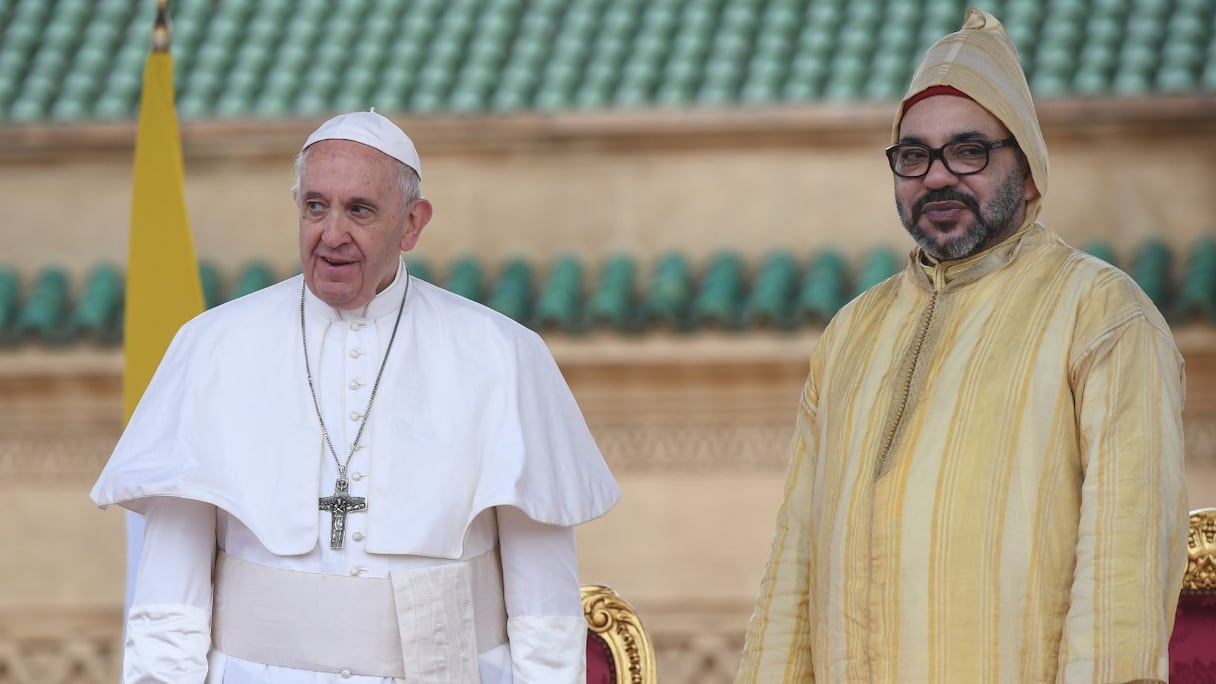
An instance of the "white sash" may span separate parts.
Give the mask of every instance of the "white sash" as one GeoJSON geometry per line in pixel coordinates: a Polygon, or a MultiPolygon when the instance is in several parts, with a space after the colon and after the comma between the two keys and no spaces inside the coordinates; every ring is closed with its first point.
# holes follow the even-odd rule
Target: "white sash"
{"type": "Polygon", "coordinates": [[[391,573],[389,578],[354,577],[294,571],[252,563],[220,552],[216,560],[212,622],[212,646],[225,654],[248,661],[311,671],[399,678],[407,682],[479,684],[477,655],[507,642],[500,558],[496,548],[472,559],[391,573]]]}

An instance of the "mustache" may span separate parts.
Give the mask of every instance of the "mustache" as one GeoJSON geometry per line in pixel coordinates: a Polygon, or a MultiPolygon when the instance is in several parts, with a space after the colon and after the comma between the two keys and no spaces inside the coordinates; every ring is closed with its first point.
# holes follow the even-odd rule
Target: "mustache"
{"type": "Polygon", "coordinates": [[[981,210],[978,202],[975,197],[958,191],[952,188],[941,188],[943,189],[929,191],[914,203],[912,210],[912,222],[917,223],[922,215],[924,206],[929,203],[936,202],[954,201],[962,204],[972,211],[977,217],[981,215],[981,210]]]}

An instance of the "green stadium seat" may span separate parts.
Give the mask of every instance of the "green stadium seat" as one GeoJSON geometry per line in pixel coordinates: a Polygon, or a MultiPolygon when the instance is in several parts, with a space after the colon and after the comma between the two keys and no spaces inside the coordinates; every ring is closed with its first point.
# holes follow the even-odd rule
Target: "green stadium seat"
{"type": "Polygon", "coordinates": [[[1210,60],[1207,66],[1200,77],[1200,86],[1206,91],[1216,90],[1216,60],[1210,60]]]}
{"type": "Polygon", "coordinates": [[[695,98],[695,102],[701,105],[717,107],[723,107],[733,103],[736,99],[735,94],[735,90],[732,86],[710,83],[706,83],[698,90],[695,98]]]}
{"type": "MultiPolygon", "coordinates": [[[[1126,17],[1129,3],[1125,0],[1092,0],[1091,12],[1096,15],[1106,16],[1116,20],[1126,17]]],[[[1039,0],[1020,0],[1025,3],[1037,3],[1039,0]]],[[[1199,0],[1205,2],[1208,0],[1199,0]]]]}
{"type": "MultiPolygon", "coordinates": [[[[1176,17],[1180,15],[1186,17],[1204,16],[1205,13],[1210,13],[1213,8],[1208,0],[1175,0],[1173,11],[1173,16],[1176,17]]],[[[1209,14],[1208,14],[1209,18],[1214,18],[1209,14]]]]}
{"type": "MultiPolygon", "coordinates": [[[[650,2],[635,0],[464,0],[352,1],[336,13],[327,0],[226,0],[221,3],[174,3],[172,7],[179,108],[185,116],[312,116],[370,98],[397,110],[425,112],[605,107],[762,105],[767,102],[897,99],[920,52],[944,33],[956,30],[966,4],[961,0],[909,2],[881,0],[693,0],[650,2]],[[569,73],[553,83],[548,74],[555,63],[567,63],[569,73]],[[508,78],[509,71],[532,73],[532,79],[508,78]]],[[[1155,91],[1204,93],[1216,89],[1216,19],[1209,0],[1003,0],[993,7],[1018,45],[1037,93],[1051,95],[1144,95],[1155,91]]],[[[0,122],[132,117],[135,110],[155,6],[150,3],[25,0],[0,8],[0,122]],[[93,88],[65,85],[91,79],[93,88]]]]}
{"type": "Polygon", "coordinates": [[[521,323],[526,323],[529,318],[532,299],[532,269],[526,260],[519,258],[512,258],[505,263],[484,304],[521,323]]]}
{"type": "Polygon", "coordinates": [[[1117,46],[1096,42],[1085,45],[1079,56],[1078,71],[1088,71],[1100,75],[1105,75],[1113,72],[1118,62],[1117,46]]]}
{"type": "MultiPolygon", "coordinates": [[[[887,5],[884,14],[885,21],[892,26],[910,26],[920,20],[920,7],[918,3],[908,2],[894,2],[887,5]]],[[[1014,12],[1012,1],[1006,11],[1008,13],[1014,12]]],[[[1030,4],[1037,8],[1039,4],[1033,0],[1030,4]]]]}
{"type": "Polygon", "coordinates": [[[485,110],[487,106],[487,98],[481,91],[469,86],[463,85],[458,87],[450,94],[445,109],[452,112],[464,114],[476,113],[485,110]]]}
{"type": "Polygon", "coordinates": [[[1092,239],[1081,246],[1081,250],[1112,265],[1118,266],[1118,260],[1114,248],[1107,240],[1101,239],[1092,239]]]}
{"type": "Polygon", "coordinates": [[[28,298],[19,312],[16,324],[18,334],[25,339],[38,339],[52,345],[63,344],[72,340],[73,331],[67,320],[69,285],[66,270],[52,266],[44,269],[38,276],[34,283],[28,298]]]}
{"type": "Polygon", "coordinates": [[[664,86],[671,86],[682,90],[691,89],[700,76],[700,63],[695,58],[674,55],[666,63],[660,83],[664,86]]]}
{"type": "Polygon", "coordinates": [[[712,325],[727,329],[736,329],[742,326],[742,314],[745,270],[743,260],[738,254],[731,252],[723,252],[715,255],[709,261],[692,302],[691,313],[696,323],[703,325],[712,325]]]}
{"type": "MultiPolygon", "coordinates": [[[[188,93],[178,99],[176,108],[180,118],[187,119],[204,116],[210,112],[210,104],[199,95],[188,93]]],[[[105,118],[119,118],[124,116],[129,112],[126,103],[116,99],[110,98],[103,94],[98,100],[95,109],[96,113],[105,118]]]]}
{"type": "Polygon", "coordinates": [[[1190,248],[1188,262],[1181,276],[1175,305],[1171,313],[1171,319],[1182,321],[1194,318],[1202,318],[1210,322],[1216,322],[1216,237],[1209,236],[1200,237],[1190,248]]]}
{"type": "Polygon", "coordinates": [[[11,22],[2,36],[3,40],[0,44],[6,53],[17,55],[27,60],[35,52],[40,36],[41,27],[39,23],[18,18],[11,22]]]}
{"type": "Polygon", "coordinates": [[[627,255],[616,254],[607,258],[601,267],[598,284],[586,303],[587,314],[592,325],[608,325],[620,331],[629,331],[639,329],[641,322],[641,312],[635,300],[634,281],[637,268],[633,259],[627,255]]]}
{"type": "Polygon", "coordinates": [[[429,260],[423,257],[415,256],[411,254],[406,257],[406,264],[407,272],[412,276],[431,283],[436,283],[436,275],[432,266],[429,260]]]}
{"type": "Polygon", "coordinates": [[[691,83],[676,83],[664,82],[659,85],[654,94],[655,101],[660,107],[674,108],[688,105],[693,101],[694,89],[691,83]]]}
{"type": "Polygon", "coordinates": [[[210,309],[225,301],[222,289],[219,272],[216,266],[212,262],[202,261],[199,265],[199,275],[205,308],[210,309]]]}
{"type": "Polygon", "coordinates": [[[123,279],[117,268],[109,264],[99,264],[93,268],[86,281],[84,291],[76,308],[70,315],[70,327],[104,344],[112,344],[121,340],[122,332],[123,290],[124,286],[123,279]]]}
{"type": "Polygon", "coordinates": [[[1188,71],[1197,74],[1206,61],[1203,47],[1196,42],[1171,41],[1164,45],[1161,52],[1161,59],[1163,67],[1188,71]]]}
{"type": "Polygon", "coordinates": [[[769,254],[761,264],[758,271],[752,280],[751,289],[743,308],[743,318],[749,325],[762,327],[767,326],[782,328],[793,328],[797,322],[794,312],[794,299],[798,290],[799,268],[793,256],[783,249],[769,254]]]}
{"type": "Polygon", "coordinates": [[[50,3],[36,2],[19,2],[16,6],[16,16],[13,18],[18,21],[42,23],[50,16],[50,3]]]}
{"type": "Polygon", "coordinates": [[[1110,87],[1110,78],[1100,70],[1093,68],[1081,68],[1077,73],[1072,82],[1072,89],[1077,93],[1083,95],[1098,95],[1109,91],[1110,87]]]}
{"type": "Polygon", "coordinates": [[[231,298],[235,299],[264,288],[274,283],[275,279],[273,271],[267,262],[256,260],[245,265],[240,271],[239,276],[232,289],[231,298]]]}
{"type": "Polygon", "coordinates": [[[763,33],[758,37],[751,53],[753,60],[758,59],[785,63],[793,52],[795,43],[792,38],[782,33],[763,33]]]}
{"type": "Polygon", "coordinates": [[[10,266],[0,266],[0,344],[10,344],[18,340],[16,325],[19,312],[20,281],[16,269],[10,266]]]}
{"type": "Polygon", "coordinates": [[[1148,239],[1139,245],[1134,255],[1128,272],[1159,309],[1165,311],[1171,293],[1170,272],[1172,261],[1172,255],[1168,245],[1161,239],[1148,239]]]}
{"type": "Polygon", "coordinates": [[[823,97],[830,101],[851,101],[860,99],[866,74],[866,67],[862,58],[851,54],[840,55],[829,68],[827,74],[828,78],[823,91],[823,97]]]}
{"type": "Polygon", "coordinates": [[[841,3],[828,1],[811,3],[807,9],[805,27],[817,30],[835,31],[843,21],[844,13],[841,3]]]}
{"type": "Polygon", "coordinates": [[[1164,38],[1166,29],[1165,24],[1157,17],[1135,12],[1128,18],[1125,28],[1125,43],[1152,49],[1164,38]]]}
{"type": "Polygon", "coordinates": [[[46,108],[41,100],[27,94],[19,97],[10,107],[8,116],[11,120],[22,123],[29,123],[38,121],[46,117],[46,108]]]}
{"type": "Polygon", "coordinates": [[[885,280],[900,271],[903,266],[903,261],[894,249],[887,247],[879,247],[869,251],[864,255],[858,268],[854,292],[854,296],[885,280]]]}
{"type": "Polygon", "coordinates": [[[47,24],[41,32],[40,41],[38,52],[42,54],[57,53],[70,49],[79,41],[80,26],[68,21],[66,17],[61,17],[57,15],[54,21],[47,24]]]}
{"type": "Polygon", "coordinates": [[[750,79],[744,83],[739,93],[739,102],[748,105],[763,105],[780,99],[781,88],[776,79],[750,79]]]}
{"type": "Polygon", "coordinates": [[[1087,45],[1100,45],[1108,47],[1113,47],[1118,45],[1123,35],[1123,23],[1110,15],[1094,14],[1087,19],[1084,30],[1084,36],[1087,45]]]}
{"type": "Polygon", "coordinates": [[[656,263],[650,281],[642,295],[642,309],[647,321],[665,325],[680,330],[687,330],[692,326],[689,317],[693,292],[691,268],[685,256],[677,253],[668,253],[659,258],[656,263]]]}
{"type": "Polygon", "coordinates": [[[537,91],[532,104],[539,110],[546,111],[564,110],[570,107],[572,102],[572,95],[568,86],[543,84],[537,91]]]}
{"type": "Polygon", "coordinates": [[[16,81],[0,79],[0,114],[6,111],[12,101],[17,95],[19,88],[16,81]]]}
{"type": "Polygon", "coordinates": [[[1155,82],[1159,91],[1182,93],[1194,91],[1198,85],[1197,74],[1190,68],[1167,65],[1163,65],[1156,78],[1155,82]]]}
{"type": "Polygon", "coordinates": [[[537,329],[562,329],[569,332],[575,332],[585,329],[586,323],[582,316],[583,278],[585,269],[575,256],[563,256],[555,261],[537,296],[533,317],[537,329]]]}
{"type": "Polygon", "coordinates": [[[7,49],[0,43],[0,75],[6,79],[17,80],[24,72],[27,68],[27,57],[13,50],[7,49]]]}
{"type": "Polygon", "coordinates": [[[65,77],[67,81],[77,80],[85,84],[91,89],[97,89],[111,65],[111,48],[101,45],[86,43],[77,51],[72,63],[72,69],[65,77]]]}
{"type": "Polygon", "coordinates": [[[671,49],[671,59],[687,60],[691,63],[698,63],[709,50],[709,36],[704,32],[692,30],[687,26],[682,25],[675,36],[671,49]]]}
{"type": "Polygon", "coordinates": [[[82,98],[71,96],[61,96],[55,100],[54,104],[50,108],[49,116],[52,120],[61,121],[76,121],[85,117],[89,111],[89,107],[82,98]]]}
{"type": "Polygon", "coordinates": [[[483,268],[475,256],[463,256],[455,261],[451,267],[446,281],[443,286],[448,290],[471,300],[481,302],[483,297],[483,268]]]}
{"type": "Polygon", "coordinates": [[[795,314],[800,318],[825,323],[832,318],[846,300],[846,286],[847,270],[845,257],[839,251],[832,249],[825,249],[813,255],[808,269],[797,292],[794,306],[795,314]]]}
{"type": "Polygon", "coordinates": [[[1147,94],[1152,90],[1150,77],[1146,74],[1141,72],[1120,71],[1116,73],[1112,80],[1112,86],[1114,93],[1121,95],[1134,96],[1142,96],[1147,94]]]}

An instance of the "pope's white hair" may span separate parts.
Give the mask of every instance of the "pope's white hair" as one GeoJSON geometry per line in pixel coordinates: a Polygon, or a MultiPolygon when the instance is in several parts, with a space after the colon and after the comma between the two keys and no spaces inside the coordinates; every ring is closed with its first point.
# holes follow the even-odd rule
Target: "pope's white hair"
{"type": "MultiPolygon", "coordinates": [[[[422,198],[420,178],[416,172],[408,166],[396,159],[391,159],[398,172],[398,182],[404,201],[403,207],[407,207],[414,201],[422,198]]],[[[300,182],[305,162],[311,146],[302,150],[296,157],[294,161],[294,182],[291,190],[293,198],[298,202],[299,198],[300,182]]]]}

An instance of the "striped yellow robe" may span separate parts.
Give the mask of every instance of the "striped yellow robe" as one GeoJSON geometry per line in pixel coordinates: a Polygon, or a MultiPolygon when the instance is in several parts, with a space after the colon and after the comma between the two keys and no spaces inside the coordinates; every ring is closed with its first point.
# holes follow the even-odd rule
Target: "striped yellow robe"
{"type": "Polygon", "coordinates": [[[748,631],[738,682],[957,682],[961,683],[1104,682],[1168,678],[1167,647],[1186,561],[1187,506],[1184,487],[1181,412],[1184,390],[1182,359],[1160,314],[1129,276],[1066,245],[1050,230],[1036,223],[963,265],[911,266],[850,303],[832,320],[814,351],[798,417],[786,488],[766,571],[748,631]]]}

